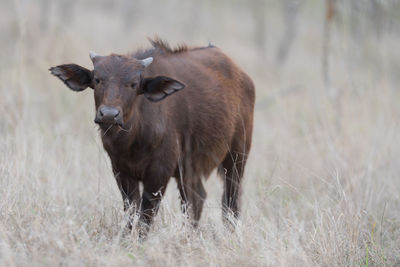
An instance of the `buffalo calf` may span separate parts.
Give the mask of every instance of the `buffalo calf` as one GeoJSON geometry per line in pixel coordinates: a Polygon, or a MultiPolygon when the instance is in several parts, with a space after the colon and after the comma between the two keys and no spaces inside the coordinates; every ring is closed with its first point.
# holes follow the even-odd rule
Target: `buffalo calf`
{"type": "Polygon", "coordinates": [[[127,55],[118,55],[100,56],[90,52],[94,68],[90,70],[75,64],[65,64],[50,68],[51,73],[63,81],[65,85],[74,91],[81,91],[89,87],[94,89],[96,112],[94,121],[99,125],[103,145],[111,160],[113,171],[124,201],[124,208],[132,215],[139,212],[139,221],[147,230],[157,212],[160,201],[171,176],[176,179],[180,193],[182,208],[196,226],[200,218],[206,195],[202,180],[208,177],[213,170],[217,168],[224,181],[224,192],[222,197],[223,217],[227,223],[230,217],[236,219],[239,214],[239,197],[244,169],[251,144],[255,95],[255,90],[251,79],[227,56],[216,46],[200,47],[191,47],[183,46],[173,49],[165,42],[157,38],[151,41],[152,48],[127,55]],[[139,189],[139,183],[143,184],[143,193],[139,189]]]}

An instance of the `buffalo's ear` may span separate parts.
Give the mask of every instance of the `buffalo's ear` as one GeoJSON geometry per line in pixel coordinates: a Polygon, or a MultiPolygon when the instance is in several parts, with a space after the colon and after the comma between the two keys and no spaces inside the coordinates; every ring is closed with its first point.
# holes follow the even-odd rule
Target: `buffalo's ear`
{"type": "Polygon", "coordinates": [[[93,88],[92,81],[92,72],[87,69],[75,64],[63,64],[65,65],[60,65],[49,69],[52,75],[57,77],[64,82],[66,86],[67,86],[74,91],[81,91],[89,87],[93,88]]]}
{"type": "Polygon", "coordinates": [[[157,102],[162,100],[168,96],[174,93],[183,89],[185,85],[178,81],[168,77],[162,76],[158,76],[153,78],[145,78],[142,83],[142,87],[141,89],[146,98],[153,102],[157,102]]]}

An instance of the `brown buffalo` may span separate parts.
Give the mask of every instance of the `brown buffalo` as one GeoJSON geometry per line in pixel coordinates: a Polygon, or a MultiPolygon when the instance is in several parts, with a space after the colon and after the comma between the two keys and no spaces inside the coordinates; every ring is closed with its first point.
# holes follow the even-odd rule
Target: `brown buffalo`
{"type": "Polygon", "coordinates": [[[75,64],[66,64],[51,68],[51,73],[59,78],[73,91],[81,91],[89,87],[94,89],[96,110],[95,121],[100,127],[103,145],[111,160],[113,171],[124,201],[124,207],[132,215],[139,211],[139,220],[147,230],[157,212],[160,201],[170,178],[174,177],[178,185],[183,210],[192,220],[194,226],[198,225],[206,195],[202,182],[216,167],[224,180],[224,190],[222,201],[224,221],[228,221],[229,215],[236,219],[239,214],[239,195],[243,173],[251,144],[255,95],[255,90],[251,79],[227,56],[218,48],[214,46],[190,48],[184,45],[172,50],[168,44],[158,39],[150,40],[153,47],[147,50],[128,55],[119,55],[99,56],[91,52],[90,56],[94,66],[92,71],[75,64]],[[140,195],[139,183],[143,183],[143,191],[140,195]]]}

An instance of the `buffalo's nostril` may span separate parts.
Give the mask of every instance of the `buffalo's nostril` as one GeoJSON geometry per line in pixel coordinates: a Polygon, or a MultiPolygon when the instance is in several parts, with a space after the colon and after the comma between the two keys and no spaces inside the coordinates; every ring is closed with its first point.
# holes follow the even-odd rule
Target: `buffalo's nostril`
{"type": "Polygon", "coordinates": [[[104,106],[100,108],[98,112],[98,120],[99,122],[110,123],[114,123],[118,120],[120,113],[120,111],[116,108],[105,106],[104,106]]]}

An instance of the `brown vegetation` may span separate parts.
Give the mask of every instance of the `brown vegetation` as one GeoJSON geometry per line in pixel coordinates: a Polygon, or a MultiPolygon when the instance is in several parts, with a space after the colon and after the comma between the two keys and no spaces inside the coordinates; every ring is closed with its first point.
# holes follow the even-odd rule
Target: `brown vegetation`
{"type": "Polygon", "coordinates": [[[252,8],[249,1],[165,1],[151,0],[125,1],[93,0],[83,1],[68,0],[9,1],[0,1],[0,47],[2,52],[0,66],[0,264],[6,266],[120,266],[127,265],[168,266],[238,266],[398,266],[400,246],[400,164],[400,94],[399,90],[400,76],[400,2],[396,0],[377,1],[335,0],[335,13],[329,28],[329,84],[327,89],[322,73],[323,37],[326,1],[288,0],[284,2],[301,2],[297,9],[286,8],[282,1],[255,1],[263,4],[252,8]],[[198,229],[194,230],[182,214],[176,182],[171,179],[146,242],[138,243],[138,231],[126,236],[122,234],[128,218],[121,205],[121,195],[114,180],[110,161],[102,146],[97,127],[93,122],[94,112],[93,90],[88,90],[75,94],[64,88],[56,78],[49,76],[48,67],[64,62],[78,62],[87,69],[93,66],[87,54],[91,49],[103,55],[113,51],[118,54],[128,53],[141,46],[148,47],[146,37],[158,34],[174,45],[184,40],[189,44],[206,45],[210,42],[221,48],[251,76],[256,86],[257,101],[255,107],[252,147],[243,180],[242,213],[235,232],[226,231],[221,219],[222,181],[213,174],[204,184],[207,195],[198,229]],[[291,41],[283,61],[277,64],[282,39],[291,41]],[[292,27],[296,37],[286,39],[286,27],[292,27]],[[285,21],[292,11],[296,12],[295,22],[285,21]],[[264,31],[264,38],[256,38],[255,33],[264,31]],[[264,18],[254,19],[255,14],[264,14],[264,18]],[[255,21],[265,24],[256,29],[255,21]]]}

